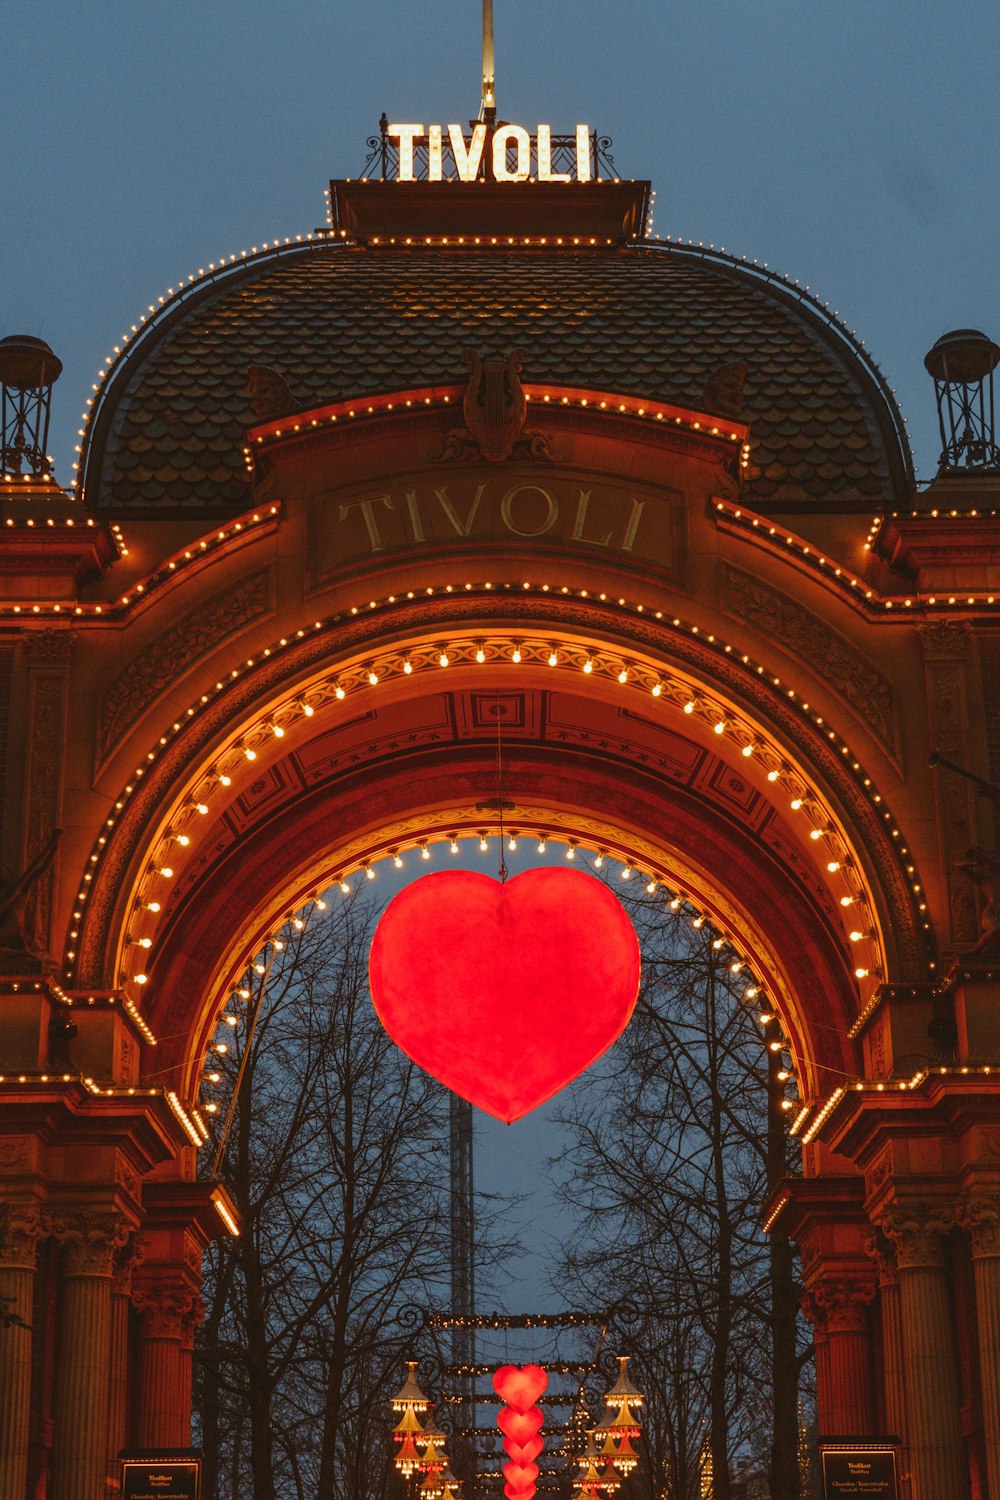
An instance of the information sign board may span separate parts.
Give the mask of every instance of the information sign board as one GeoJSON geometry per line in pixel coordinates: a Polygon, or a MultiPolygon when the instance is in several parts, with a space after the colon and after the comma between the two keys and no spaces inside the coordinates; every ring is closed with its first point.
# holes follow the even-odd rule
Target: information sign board
{"type": "Polygon", "coordinates": [[[122,1458],[121,1500],[200,1500],[201,1460],[196,1457],[159,1457],[151,1456],[122,1458]]]}
{"type": "Polygon", "coordinates": [[[825,1449],[821,1452],[824,1500],[898,1500],[896,1451],[890,1448],[865,1447],[845,1448],[825,1449]]]}

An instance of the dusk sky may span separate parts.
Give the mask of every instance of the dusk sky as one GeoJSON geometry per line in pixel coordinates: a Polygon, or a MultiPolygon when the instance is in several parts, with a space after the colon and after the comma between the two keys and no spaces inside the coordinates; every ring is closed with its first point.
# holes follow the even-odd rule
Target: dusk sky
{"type": "MultiPolygon", "coordinates": [[[[975,325],[1000,338],[996,244],[1000,171],[1000,8],[994,0],[933,4],[928,0],[718,0],[601,4],[593,0],[496,0],[498,113],[533,130],[540,120],[569,132],[579,121],[612,136],[619,175],[651,178],[656,191],[655,233],[723,247],[806,283],[867,342],[908,418],[920,478],[933,477],[939,448],[932,386],[921,360],[936,338],[950,328],[975,325]]],[[[480,5],[370,0],[365,5],[299,0],[208,5],[186,0],[103,0],[99,6],[37,0],[8,16],[4,31],[4,143],[0,163],[5,234],[0,291],[0,335],[26,333],[46,338],[66,365],[55,395],[50,446],[60,480],[69,482],[80,411],[105,354],[160,294],[212,259],[323,225],[327,179],[360,175],[380,115],[426,122],[466,121],[479,110],[480,5]]],[[[509,1182],[511,1166],[559,1145],[542,1120],[511,1130],[483,1121],[482,1185],[509,1182]]],[[[515,1303],[541,1294],[537,1270],[510,1294],[515,1303]]],[[[549,1221],[538,1233],[552,1233],[551,1205],[540,1197],[524,1209],[549,1221]]]]}
{"type": "MultiPolygon", "coordinates": [[[[582,121],[612,136],[619,174],[651,178],[657,191],[655,232],[754,257],[813,288],[864,339],[902,401],[922,479],[932,478],[939,448],[931,382],[921,366],[924,353],[944,330],[971,325],[1000,336],[995,250],[1000,151],[996,72],[1000,49],[1000,9],[994,1],[860,0],[597,4],[594,0],[496,0],[498,107],[502,118],[568,130],[582,121]]],[[[480,5],[370,0],[364,6],[314,0],[203,5],[187,0],[106,0],[99,6],[37,0],[7,20],[4,38],[5,139],[0,172],[5,227],[0,333],[26,332],[47,338],[66,365],[55,395],[51,443],[60,479],[68,481],[80,410],[105,354],[151,301],[210,259],[323,224],[326,180],[360,174],[380,113],[424,122],[466,120],[478,110],[480,5]]]]}

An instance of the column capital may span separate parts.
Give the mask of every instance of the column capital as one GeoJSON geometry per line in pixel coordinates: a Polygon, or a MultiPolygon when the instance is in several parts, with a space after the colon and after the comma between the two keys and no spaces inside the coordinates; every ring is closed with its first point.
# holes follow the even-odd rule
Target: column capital
{"type": "Polygon", "coordinates": [[[133,1228],[123,1214],[113,1210],[63,1212],[53,1216],[53,1235],[64,1251],[64,1274],[70,1276],[112,1277],[115,1258],[128,1241],[133,1228]]]}
{"type": "Polygon", "coordinates": [[[898,1286],[898,1262],[894,1243],[880,1230],[873,1227],[866,1234],[864,1238],[865,1249],[875,1265],[879,1287],[883,1289],[898,1286]]]}
{"type": "Polygon", "coordinates": [[[112,1287],[114,1295],[130,1297],[133,1273],[142,1263],[145,1257],[145,1250],[137,1233],[131,1233],[121,1247],[114,1252],[112,1268],[112,1287]]]}
{"type": "Polygon", "coordinates": [[[8,1205],[6,1215],[0,1215],[0,1265],[10,1269],[34,1270],[36,1266],[38,1241],[52,1234],[51,1216],[34,1203],[20,1204],[8,1205]]]}
{"type": "Polygon", "coordinates": [[[979,1192],[968,1196],[960,1202],[957,1213],[957,1223],[971,1236],[972,1252],[974,1258],[1000,1257],[1000,1192],[979,1192]]]}
{"type": "Polygon", "coordinates": [[[825,1277],[814,1285],[810,1294],[816,1308],[823,1313],[828,1331],[832,1333],[853,1332],[863,1332],[866,1328],[866,1310],[874,1299],[877,1289],[874,1274],[855,1276],[835,1276],[825,1277]]]}
{"type": "Polygon", "coordinates": [[[132,1295],[133,1304],[143,1317],[142,1333],[144,1338],[187,1340],[191,1338],[204,1313],[204,1305],[196,1290],[173,1277],[158,1279],[154,1275],[143,1275],[141,1284],[134,1288],[132,1295]]]}
{"type": "Polygon", "coordinates": [[[942,1268],[945,1264],[945,1239],[956,1226],[956,1216],[952,1206],[939,1202],[897,1202],[886,1209],[879,1219],[879,1227],[888,1240],[895,1245],[899,1270],[922,1268],[942,1268]]]}

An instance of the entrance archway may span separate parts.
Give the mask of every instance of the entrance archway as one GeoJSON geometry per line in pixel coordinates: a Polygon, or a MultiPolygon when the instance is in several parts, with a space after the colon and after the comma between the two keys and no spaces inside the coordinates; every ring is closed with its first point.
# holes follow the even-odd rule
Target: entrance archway
{"type": "Polygon", "coordinates": [[[730,258],[646,243],[400,243],[338,235],[248,259],[178,294],[114,363],[87,422],[79,494],[71,499],[43,475],[17,488],[9,599],[1,604],[18,738],[9,756],[8,847],[31,876],[4,969],[2,1184],[12,1208],[3,1276],[26,1325],[6,1342],[0,1392],[11,1392],[0,1472],[10,1495],[95,1500],[125,1439],[151,1447],[185,1442],[201,1251],[211,1235],[239,1228],[221,1187],[196,1181],[202,1059],[233,978],[264,936],[327,883],[401,848],[494,834],[498,722],[512,827],[617,857],[667,896],[687,897],[729,937],[778,1015],[795,1062],[804,1175],[783,1185],[765,1209],[768,1224],[797,1238],[818,1342],[820,1420],[829,1424],[862,1367],[877,1377],[853,1437],[899,1437],[914,1475],[914,1500],[952,1500],[1000,1451],[1000,1350],[978,1336],[1000,1307],[996,1234],[997,1044],[988,891],[953,866],[989,835],[963,782],[939,791],[926,762],[935,739],[954,761],[988,768],[980,624],[994,605],[952,531],[922,541],[912,507],[909,460],[893,401],[860,347],[804,294],[730,258]],[[914,585],[946,557],[949,593],[914,585]],[[471,338],[491,347],[459,383],[471,338]],[[47,1415],[31,1426],[33,1388],[47,1415]],[[739,415],[744,373],[752,420],[739,415]]]}

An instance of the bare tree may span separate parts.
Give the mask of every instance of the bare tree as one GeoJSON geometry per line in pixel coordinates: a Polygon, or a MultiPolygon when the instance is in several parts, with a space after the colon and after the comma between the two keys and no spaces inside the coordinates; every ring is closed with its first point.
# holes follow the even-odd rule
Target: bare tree
{"type": "Polygon", "coordinates": [[[211,1248],[206,1285],[207,1313],[197,1352],[197,1404],[206,1456],[206,1497],[249,1492],[257,1500],[289,1496],[322,1500],[382,1495],[388,1453],[387,1398],[397,1374],[403,1335],[394,1320],[404,1302],[444,1301],[448,1260],[447,1170],[448,1104],[444,1091],[408,1062],[384,1033],[367,996],[367,956],[376,908],[359,895],[314,914],[302,929],[290,923],[246,974],[234,1025],[221,1028],[211,1069],[219,1078],[221,1122],[228,1088],[234,1107],[219,1171],[240,1210],[244,1232],[211,1248]]]}
{"type": "Polygon", "coordinates": [[[710,924],[652,898],[627,899],[643,952],[643,984],[634,1020],[597,1071],[575,1084],[563,1116],[572,1139],[558,1163],[564,1199],[583,1220],[559,1272],[588,1296],[605,1303],[621,1302],[636,1360],[653,1394],[646,1425],[650,1494],[697,1500],[704,1466],[711,1465],[713,1500],[729,1500],[735,1458],[769,1459],[773,1500],[798,1500],[796,1453],[798,1376],[805,1355],[796,1316],[797,1299],[791,1246],[768,1244],[760,1228],[760,1208],[769,1186],[787,1168],[790,1154],[782,1119],[781,1054],[769,1052],[755,1013],[745,998],[747,971],[710,924]],[[770,1455],[761,1446],[767,1429],[774,1433],[770,1455]]]}

